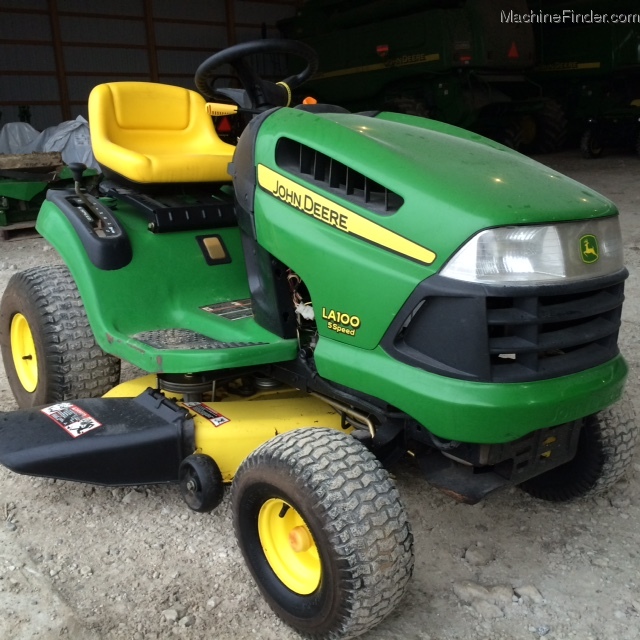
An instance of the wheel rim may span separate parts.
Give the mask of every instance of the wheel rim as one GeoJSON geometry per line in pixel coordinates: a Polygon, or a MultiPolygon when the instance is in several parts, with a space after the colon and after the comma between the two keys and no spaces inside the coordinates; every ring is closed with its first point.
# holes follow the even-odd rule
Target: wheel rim
{"type": "Polygon", "coordinates": [[[189,466],[185,471],[181,482],[184,498],[190,508],[197,510],[202,504],[203,500],[201,483],[196,471],[193,467],[189,466]]]}
{"type": "Polygon", "coordinates": [[[17,313],[12,320],[10,334],[11,351],[13,356],[14,367],[19,380],[22,385],[27,392],[32,393],[36,389],[38,382],[38,366],[36,350],[32,332],[28,322],[24,315],[17,313]]]}
{"type": "Polygon", "coordinates": [[[303,595],[309,595],[317,589],[321,576],[321,564],[317,547],[309,529],[302,517],[291,505],[280,499],[269,499],[262,505],[258,517],[258,530],[261,544],[270,567],[285,586],[296,593],[303,595]]]}

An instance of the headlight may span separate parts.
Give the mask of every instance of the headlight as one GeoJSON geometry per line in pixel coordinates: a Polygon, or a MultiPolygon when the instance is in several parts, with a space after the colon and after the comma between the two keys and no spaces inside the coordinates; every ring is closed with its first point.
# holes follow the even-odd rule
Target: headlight
{"type": "Polygon", "coordinates": [[[622,241],[618,217],[549,225],[503,227],[482,231],[472,238],[450,259],[441,272],[443,276],[464,281],[499,284],[522,282],[576,281],[611,274],[623,268],[622,241]]]}

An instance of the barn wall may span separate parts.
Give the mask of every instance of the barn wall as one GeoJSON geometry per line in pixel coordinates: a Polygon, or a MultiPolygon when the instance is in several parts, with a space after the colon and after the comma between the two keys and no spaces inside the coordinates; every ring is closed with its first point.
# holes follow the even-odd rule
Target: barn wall
{"type": "Polygon", "coordinates": [[[193,88],[193,74],[198,65],[209,55],[231,44],[259,38],[278,36],[276,21],[294,14],[301,0],[117,0],[101,3],[82,0],[2,0],[0,11],[0,125],[19,120],[27,114],[33,126],[40,129],[86,114],[86,101],[92,87],[103,82],[123,80],[151,80],[193,88]]]}

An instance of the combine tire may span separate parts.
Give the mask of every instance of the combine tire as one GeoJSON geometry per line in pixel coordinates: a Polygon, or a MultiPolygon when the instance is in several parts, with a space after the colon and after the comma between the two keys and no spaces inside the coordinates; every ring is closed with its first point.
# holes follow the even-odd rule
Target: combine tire
{"type": "Polygon", "coordinates": [[[553,502],[562,502],[582,497],[597,495],[607,490],[621,478],[631,463],[638,439],[638,429],[635,423],[635,413],[629,399],[626,396],[616,404],[597,414],[585,418],[579,440],[577,452],[574,459],[554,469],[523,483],[521,488],[534,497],[553,502]]]}
{"type": "Polygon", "coordinates": [[[9,384],[20,409],[77,398],[100,397],[119,382],[120,360],[104,353],[96,343],[75,283],[65,266],[34,267],[11,277],[0,303],[0,347],[9,384]]]}
{"type": "Polygon", "coordinates": [[[403,596],[413,569],[412,535],[404,508],[389,474],[366,448],[351,436],[330,429],[308,428],[281,434],[261,446],[243,462],[233,482],[232,503],[235,532],[241,551],[256,582],[268,604],[287,623],[303,634],[318,639],[333,639],[360,635],[376,625],[392,611],[403,596]]]}
{"type": "Polygon", "coordinates": [[[567,122],[562,108],[555,100],[545,100],[543,107],[532,116],[535,124],[535,135],[530,145],[523,146],[523,150],[529,153],[539,153],[544,154],[556,152],[562,148],[566,140],[567,132],[567,122]]]}
{"type": "Polygon", "coordinates": [[[523,138],[522,127],[517,123],[512,123],[505,127],[500,137],[499,142],[513,150],[519,151],[522,146],[522,136],[523,138]]]}
{"type": "Polygon", "coordinates": [[[385,102],[383,109],[386,111],[427,118],[429,117],[429,111],[423,101],[414,98],[406,97],[395,97],[397,98],[392,98],[385,102]]]}
{"type": "Polygon", "coordinates": [[[590,129],[589,129],[584,132],[580,142],[580,149],[583,157],[589,159],[600,158],[603,152],[603,147],[594,132],[590,129]]]}

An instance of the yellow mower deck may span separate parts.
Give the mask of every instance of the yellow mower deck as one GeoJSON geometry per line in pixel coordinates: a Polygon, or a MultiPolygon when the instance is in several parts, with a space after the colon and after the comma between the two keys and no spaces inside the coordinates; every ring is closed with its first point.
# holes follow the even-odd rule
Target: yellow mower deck
{"type": "MultiPolygon", "coordinates": [[[[255,449],[278,434],[300,428],[313,427],[327,427],[340,431],[351,431],[342,428],[340,415],[330,406],[321,400],[301,391],[288,387],[261,391],[249,397],[229,394],[223,400],[212,402],[184,403],[180,394],[165,392],[167,397],[189,410],[195,425],[196,453],[203,453],[213,458],[220,468],[224,482],[231,482],[242,461],[255,449]]],[[[149,375],[118,385],[103,397],[136,397],[149,387],[157,388],[156,375],[149,375]]]]}

